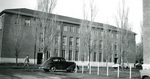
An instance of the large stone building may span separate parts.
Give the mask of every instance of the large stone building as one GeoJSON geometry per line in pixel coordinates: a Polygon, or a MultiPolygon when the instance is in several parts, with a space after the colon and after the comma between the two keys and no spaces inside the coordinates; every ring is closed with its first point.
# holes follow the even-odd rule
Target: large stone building
{"type": "MultiPolygon", "coordinates": [[[[81,45],[82,42],[80,38],[80,33],[82,30],[80,29],[82,21],[82,20],[64,16],[59,15],[55,15],[56,16],[56,24],[59,28],[58,34],[54,39],[54,41],[50,44],[53,44],[53,47],[51,47],[52,52],[46,51],[44,51],[43,44],[42,44],[44,39],[42,38],[43,36],[42,28],[40,23],[41,23],[38,16],[43,13],[43,12],[22,8],[20,9],[9,9],[3,10],[0,14],[0,22],[1,20],[0,27],[0,61],[1,63],[6,62],[15,62],[16,55],[17,57],[18,55],[18,60],[19,62],[23,62],[24,57],[27,55],[31,56],[30,57],[31,63],[36,63],[40,64],[43,60],[48,58],[52,56],[59,56],[63,57],[67,60],[76,61],[87,61],[89,60],[88,55],[89,57],[88,52],[83,52],[82,49],[83,49],[81,45]]],[[[113,63],[115,61],[119,62],[121,60],[117,60],[120,56],[120,45],[121,45],[118,39],[121,35],[120,31],[127,31],[107,24],[97,23],[95,22],[92,24],[97,25],[92,28],[93,29],[100,32],[100,36],[97,41],[98,41],[96,47],[95,47],[93,52],[91,52],[90,57],[90,61],[97,62],[105,62],[106,60],[106,51],[102,51],[106,48],[104,47],[106,43],[102,43],[107,39],[103,39],[104,35],[105,28],[107,27],[107,32],[106,30],[107,35],[109,34],[110,36],[105,36],[108,37],[112,37],[108,39],[112,43],[108,45],[111,46],[111,53],[108,61],[113,63]]],[[[124,53],[124,60],[128,60],[129,63],[134,63],[135,61],[136,48],[135,37],[135,33],[128,31],[128,38],[127,36],[128,42],[128,52],[124,53]]],[[[49,16],[54,16],[54,15],[45,13],[49,16]]]]}

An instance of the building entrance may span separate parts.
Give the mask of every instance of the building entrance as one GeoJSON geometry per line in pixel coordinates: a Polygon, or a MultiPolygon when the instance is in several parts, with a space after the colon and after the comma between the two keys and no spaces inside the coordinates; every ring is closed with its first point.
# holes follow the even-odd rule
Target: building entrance
{"type": "Polygon", "coordinates": [[[41,64],[42,62],[43,57],[43,53],[38,53],[37,56],[37,64],[41,64]]]}

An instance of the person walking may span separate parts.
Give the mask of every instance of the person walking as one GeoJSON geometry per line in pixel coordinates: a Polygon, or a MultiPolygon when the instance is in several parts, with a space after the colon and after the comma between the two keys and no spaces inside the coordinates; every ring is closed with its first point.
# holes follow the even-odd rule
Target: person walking
{"type": "Polygon", "coordinates": [[[29,59],[29,55],[28,54],[25,58],[24,63],[24,69],[26,66],[28,70],[29,68],[29,61],[30,63],[29,59]]]}

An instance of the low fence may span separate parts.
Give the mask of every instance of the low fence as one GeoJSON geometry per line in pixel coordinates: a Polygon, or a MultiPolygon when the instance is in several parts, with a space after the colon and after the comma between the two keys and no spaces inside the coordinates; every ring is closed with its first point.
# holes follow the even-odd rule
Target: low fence
{"type": "Polygon", "coordinates": [[[76,61],[76,63],[79,67],[79,71],[78,69],[76,72],[84,74],[94,74],[98,75],[113,76],[111,75],[118,77],[116,78],[120,78],[120,75],[125,74],[123,75],[127,75],[125,76],[129,78],[126,79],[131,79],[132,77],[132,73],[133,75],[132,70],[133,66],[134,68],[134,64],[130,63],[129,64],[128,69],[121,68],[120,65],[112,63],[108,62],[110,63],[102,62],[90,62],[90,63],[87,61],[82,62],[84,61],[76,61]]]}
{"type": "MultiPolygon", "coordinates": [[[[117,65],[112,62],[107,62],[109,63],[105,62],[96,62],[82,61],[72,61],[74,62],[79,66],[88,66],[89,64],[93,67],[97,67],[99,64],[99,67],[107,67],[105,66],[111,67],[116,66],[117,68],[117,65]]],[[[134,67],[134,63],[127,63],[129,64],[125,63],[124,64],[124,65],[134,67]]]]}
{"type": "Polygon", "coordinates": [[[120,78],[120,77],[122,74],[127,76],[124,77],[129,77],[126,79],[131,79],[132,77],[132,68],[133,67],[129,66],[129,69],[124,70],[119,67],[121,66],[119,66],[115,69],[112,67],[110,67],[106,66],[108,67],[104,67],[96,66],[98,67],[94,66],[87,66],[81,65],[83,66],[79,66],[79,70],[77,69],[76,68],[76,73],[89,74],[99,75],[112,76],[112,75],[118,78],[120,78]]]}

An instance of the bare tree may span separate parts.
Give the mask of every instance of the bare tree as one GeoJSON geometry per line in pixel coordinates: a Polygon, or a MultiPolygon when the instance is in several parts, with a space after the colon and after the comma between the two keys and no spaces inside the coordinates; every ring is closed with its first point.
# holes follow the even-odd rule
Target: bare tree
{"type": "Polygon", "coordinates": [[[137,50],[136,61],[139,63],[143,63],[143,42],[141,42],[137,44],[137,50]]]}
{"type": "Polygon", "coordinates": [[[131,31],[131,27],[129,25],[128,16],[129,12],[129,8],[127,6],[125,2],[125,0],[121,0],[121,3],[119,7],[118,14],[117,15],[119,16],[116,16],[116,24],[118,28],[117,30],[118,34],[118,40],[119,44],[118,42],[119,45],[118,46],[120,47],[118,51],[118,54],[119,60],[122,66],[124,67],[124,62],[126,61],[128,64],[128,59],[127,58],[129,51],[129,42],[128,42],[130,35],[131,31]]]}
{"type": "Polygon", "coordinates": [[[93,27],[95,25],[93,23],[96,16],[96,12],[97,14],[96,9],[96,8],[94,0],[90,0],[90,4],[89,5],[90,7],[91,8],[86,11],[86,6],[84,1],[83,6],[83,19],[81,23],[80,32],[80,36],[81,44],[82,46],[80,47],[83,47],[81,51],[85,53],[81,56],[84,57],[85,54],[87,58],[88,56],[87,60],[88,58],[89,64],[90,65],[91,58],[91,54],[94,50],[96,47],[96,38],[95,40],[96,35],[95,35],[93,27]],[[90,21],[88,21],[88,11],[90,15],[90,18],[89,16],[90,21]],[[88,55],[87,53],[88,51],[88,55]]]}
{"type": "Polygon", "coordinates": [[[23,28],[21,24],[21,18],[19,17],[21,17],[19,13],[18,12],[16,21],[17,27],[18,28],[14,30],[15,35],[14,33],[15,36],[14,39],[15,37],[15,51],[16,61],[17,66],[18,64],[18,58],[21,51],[21,49],[22,45],[21,47],[23,36],[23,28]]]}
{"type": "Polygon", "coordinates": [[[31,31],[34,41],[34,66],[35,64],[35,60],[37,49],[37,40],[39,35],[38,34],[38,24],[36,20],[34,24],[36,24],[36,25],[31,27],[31,31]]]}
{"type": "Polygon", "coordinates": [[[112,34],[111,30],[112,31],[109,26],[110,25],[105,24],[103,28],[103,34],[102,38],[103,44],[103,53],[104,61],[108,63],[111,58],[112,54],[113,50],[112,52],[112,47],[113,41],[112,34]]]}
{"type": "MultiPolygon", "coordinates": [[[[42,39],[43,43],[42,47],[43,49],[42,51],[44,52],[44,56],[47,54],[45,53],[49,53],[49,55],[52,54],[51,52],[54,46],[53,47],[54,43],[53,45],[54,38],[57,34],[58,30],[57,32],[56,17],[56,16],[51,14],[54,9],[56,5],[57,0],[38,0],[38,10],[42,11],[43,12],[39,14],[39,16],[40,26],[42,27],[41,31],[42,29],[42,39]]],[[[47,57],[43,57],[45,58],[47,57]]]]}
{"type": "Polygon", "coordinates": [[[141,28],[141,42],[136,45],[136,52],[137,50],[136,54],[137,53],[136,57],[136,61],[140,63],[143,63],[143,26],[142,22],[140,26],[141,28]]]}

